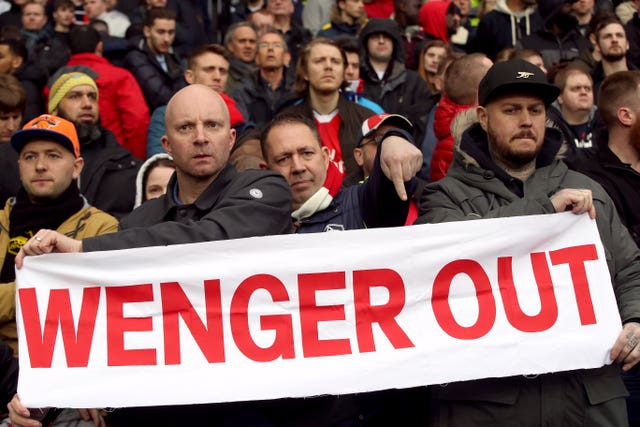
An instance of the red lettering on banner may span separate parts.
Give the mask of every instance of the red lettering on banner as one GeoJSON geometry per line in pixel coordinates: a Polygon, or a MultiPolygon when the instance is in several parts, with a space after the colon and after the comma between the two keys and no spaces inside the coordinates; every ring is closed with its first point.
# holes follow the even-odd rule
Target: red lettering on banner
{"type": "Polygon", "coordinates": [[[68,367],[87,367],[91,348],[100,296],[100,287],[84,288],[77,331],[75,326],[68,289],[55,289],[50,291],[46,317],[44,323],[44,332],[41,327],[40,316],[35,288],[19,288],[18,292],[24,324],[24,330],[32,368],[51,368],[53,354],[59,326],[61,333],[68,367]]]}
{"type": "Polygon", "coordinates": [[[179,283],[175,282],[161,283],[161,297],[162,301],[165,365],[181,364],[181,357],[179,317],[183,319],[191,334],[209,363],[225,362],[220,285],[220,280],[204,280],[204,289],[207,325],[204,325],[179,283]]]}
{"type": "Polygon", "coordinates": [[[353,285],[357,338],[360,352],[371,352],[376,351],[372,327],[373,323],[377,323],[395,348],[402,348],[415,347],[412,342],[395,320],[396,316],[400,314],[405,304],[405,289],[403,279],[396,271],[389,269],[375,269],[369,270],[353,271],[353,285]],[[371,306],[370,292],[373,287],[385,287],[389,295],[389,300],[385,305],[371,306]]]}
{"type": "Polygon", "coordinates": [[[319,339],[318,323],[325,321],[345,320],[345,314],[344,305],[316,305],[315,291],[345,289],[345,272],[325,272],[321,273],[303,274],[298,275],[298,285],[300,312],[302,343],[304,357],[317,357],[347,354],[351,353],[350,339],[319,339]]]}
{"type": "Polygon", "coordinates": [[[520,306],[514,284],[511,257],[498,257],[498,281],[500,293],[502,298],[507,319],[514,328],[524,332],[538,332],[546,330],[554,325],[558,316],[558,308],[551,277],[545,253],[531,253],[531,262],[538,290],[541,306],[540,311],[535,315],[528,315],[523,312],[520,306]]]}
{"type": "Polygon", "coordinates": [[[124,303],[148,302],[153,300],[153,289],[151,284],[141,284],[137,285],[105,287],[106,297],[107,323],[106,327],[107,335],[107,352],[108,366],[127,366],[156,365],[156,349],[124,349],[124,333],[130,331],[152,331],[152,317],[124,317],[123,309],[124,303]]]}
{"type": "Polygon", "coordinates": [[[469,340],[480,338],[488,333],[493,326],[496,316],[496,305],[489,279],[482,267],[478,262],[471,260],[455,260],[444,266],[435,278],[433,285],[431,304],[437,321],[444,332],[455,338],[469,340]],[[459,274],[465,274],[471,279],[475,288],[479,307],[478,319],[474,325],[467,327],[460,325],[454,317],[449,304],[449,294],[452,280],[459,274]]]}
{"type": "Polygon", "coordinates": [[[232,298],[230,310],[230,322],[233,337],[238,349],[247,357],[255,361],[262,362],[272,361],[280,357],[284,359],[294,358],[295,354],[292,322],[291,315],[282,314],[274,315],[264,315],[260,317],[260,325],[262,330],[275,330],[275,338],[273,344],[266,348],[258,346],[253,339],[249,327],[248,306],[253,293],[261,289],[269,292],[273,301],[278,302],[289,301],[289,296],[283,283],[275,276],[264,274],[258,274],[245,279],[238,287],[232,298]]]}
{"type": "Polygon", "coordinates": [[[585,267],[584,262],[598,259],[597,251],[595,245],[591,244],[560,249],[549,252],[552,264],[556,265],[561,264],[568,264],[572,279],[576,301],[581,323],[583,325],[595,324],[596,320],[585,267]]]}

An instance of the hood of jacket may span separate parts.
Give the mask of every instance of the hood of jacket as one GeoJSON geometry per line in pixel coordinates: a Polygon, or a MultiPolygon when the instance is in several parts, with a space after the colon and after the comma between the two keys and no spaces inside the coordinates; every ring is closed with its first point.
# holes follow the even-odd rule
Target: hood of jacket
{"type": "Polygon", "coordinates": [[[359,41],[365,58],[368,57],[367,39],[372,35],[381,33],[385,34],[391,38],[393,42],[393,54],[392,59],[404,63],[404,51],[401,36],[401,32],[400,28],[396,22],[390,19],[374,18],[369,20],[365,26],[362,29],[359,36],[359,41]]]}
{"type": "Polygon", "coordinates": [[[528,16],[534,13],[536,9],[536,6],[530,6],[521,11],[515,12],[511,11],[507,5],[506,0],[496,0],[496,5],[494,10],[501,13],[512,16],[519,19],[520,18],[528,16]]]}
{"type": "Polygon", "coordinates": [[[419,14],[419,20],[424,32],[447,42],[450,40],[449,34],[447,28],[446,18],[447,10],[453,2],[447,1],[428,1],[422,5],[419,14]]]}
{"type": "Polygon", "coordinates": [[[173,159],[170,155],[166,153],[158,153],[148,158],[144,163],[143,163],[138,171],[136,178],[136,195],[135,200],[134,209],[142,204],[142,200],[144,193],[144,188],[143,184],[144,177],[148,169],[150,168],[161,159],[173,159]]]}
{"type": "Polygon", "coordinates": [[[473,104],[465,105],[458,104],[450,100],[447,96],[443,96],[440,100],[436,109],[434,117],[434,132],[439,141],[451,136],[451,123],[457,114],[474,106],[473,104]]]}

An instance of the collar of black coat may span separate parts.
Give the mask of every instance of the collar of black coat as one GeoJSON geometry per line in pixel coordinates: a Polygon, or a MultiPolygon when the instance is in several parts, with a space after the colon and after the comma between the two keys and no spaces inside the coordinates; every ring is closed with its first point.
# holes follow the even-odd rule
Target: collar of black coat
{"type": "Polygon", "coordinates": [[[163,197],[165,206],[165,221],[173,219],[169,217],[175,216],[175,210],[180,206],[192,206],[199,211],[206,212],[210,211],[228,186],[228,185],[237,174],[237,172],[231,164],[227,163],[217,176],[192,204],[177,204],[173,196],[178,185],[175,172],[168,183],[166,195],[167,196],[163,197]]]}

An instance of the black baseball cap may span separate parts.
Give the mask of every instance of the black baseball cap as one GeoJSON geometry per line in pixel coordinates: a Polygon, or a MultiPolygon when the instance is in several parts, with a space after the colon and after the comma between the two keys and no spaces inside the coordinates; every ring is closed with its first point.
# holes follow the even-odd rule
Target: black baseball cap
{"type": "Polygon", "coordinates": [[[557,98],[560,93],[560,89],[556,86],[548,82],[544,72],[539,67],[521,59],[514,59],[512,60],[495,63],[487,72],[485,76],[480,82],[478,92],[478,99],[479,105],[484,107],[493,99],[499,96],[515,93],[528,93],[540,96],[547,107],[557,98]]]}

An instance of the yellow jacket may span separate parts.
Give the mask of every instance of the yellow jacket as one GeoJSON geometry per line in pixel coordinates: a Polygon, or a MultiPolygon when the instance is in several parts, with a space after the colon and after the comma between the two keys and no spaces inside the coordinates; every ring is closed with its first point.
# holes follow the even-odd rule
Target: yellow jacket
{"type": "MultiPolygon", "coordinates": [[[[115,232],[118,228],[118,221],[110,215],[85,203],[84,207],[61,224],[57,231],[65,235],[79,240],[88,237],[115,232]]],[[[12,347],[16,356],[18,355],[18,346],[15,313],[15,282],[0,283],[0,338],[12,347]]],[[[0,211],[0,266],[3,265],[10,239],[8,231],[10,227],[9,220],[14,198],[7,200],[4,210],[0,211]]]]}

